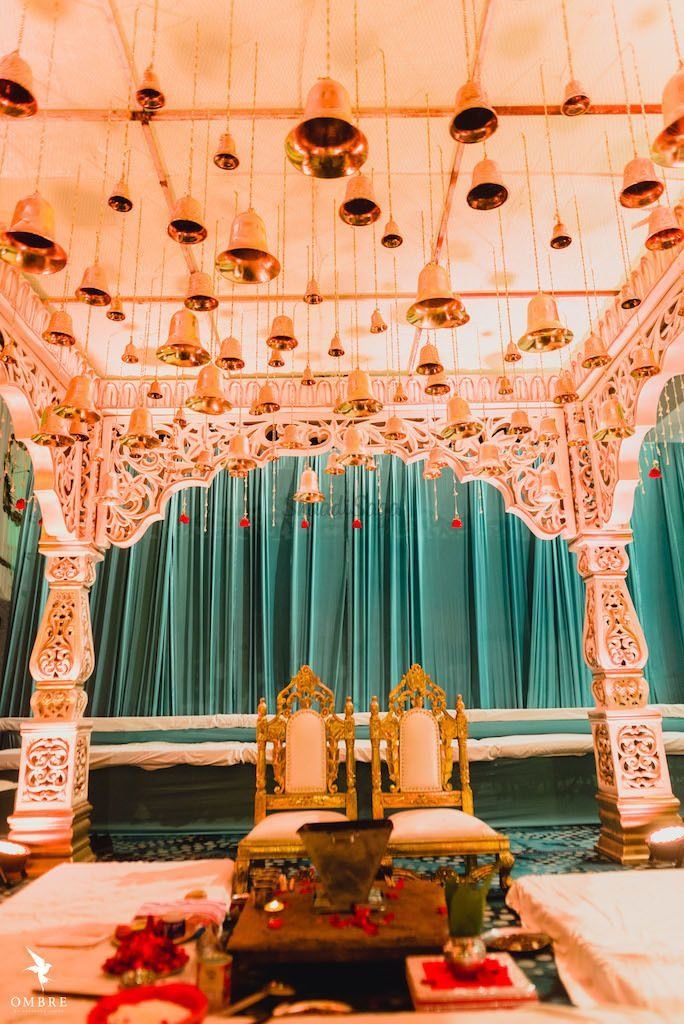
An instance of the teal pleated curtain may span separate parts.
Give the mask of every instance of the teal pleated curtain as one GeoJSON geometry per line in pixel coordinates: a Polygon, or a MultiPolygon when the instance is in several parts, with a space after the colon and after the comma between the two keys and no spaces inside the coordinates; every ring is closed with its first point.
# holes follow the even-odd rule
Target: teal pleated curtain
{"type": "MultiPolygon", "coordinates": [[[[207,492],[193,488],[171,499],[164,522],[154,524],[131,549],[110,549],[98,568],[91,603],[96,652],[96,669],[88,684],[90,713],[97,715],[148,715],[254,711],[262,693],[270,700],[302,663],[308,663],[336,691],[339,706],[347,693],[363,711],[374,693],[383,697],[412,662],[420,662],[453,698],[458,691],[470,707],[552,707],[590,704],[589,675],[582,658],[583,586],[564,540],[539,541],[517,517],[504,513],[501,497],[490,485],[477,483],[457,487],[462,530],[450,527],[454,512],[453,478],[447,471],[436,484],[422,480],[422,466],[380,456],[377,474],[354,468],[332,482],[322,474],[323,459],[314,459],[328,500],[310,514],[310,528],[301,528],[303,508],[291,501],[304,460],[286,457],[249,476],[248,486],[221,473],[207,492]],[[238,526],[246,507],[251,527],[238,526]],[[187,511],[189,525],[179,523],[180,511],[187,511]],[[352,530],[355,515],[363,524],[352,530]]],[[[654,700],[682,701],[684,649],[681,627],[684,598],[683,559],[684,460],[681,444],[671,444],[658,481],[645,478],[653,453],[644,448],[644,487],[637,493],[630,581],[652,654],[647,672],[654,700]]],[[[20,537],[0,706],[0,714],[26,714],[31,690],[28,659],[45,594],[36,513],[26,516],[20,537]]]]}

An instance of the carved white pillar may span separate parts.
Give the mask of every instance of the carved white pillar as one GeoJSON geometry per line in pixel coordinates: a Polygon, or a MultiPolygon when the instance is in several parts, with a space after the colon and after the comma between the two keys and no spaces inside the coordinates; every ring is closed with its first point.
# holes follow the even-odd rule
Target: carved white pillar
{"type": "Polygon", "coordinates": [[[32,847],[29,874],[40,874],[56,863],[67,860],[93,860],[89,837],[91,806],[88,801],[88,777],[91,722],[82,718],[88,700],[83,688],[95,665],[88,592],[95,579],[95,565],[103,555],[91,545],[53,541],[43,538],[40,551],[46,555],[46,575],[49,585],[49,592],[29,665],[36,686],[31,698],[32,718],[22,722],[20,766],[14,813],[8,820],[10,838],[32,847]]]}
{"type": "Polygon", "coordinates": [[[647,646],[626,582],[628,559],[626,546],[632,538],[629,531],[613,532],[599,530],[579,536],[570,547],[578,556],[577,566],[587,588],[583,640],[584,656],[593,674],[592,691],[596,707],[589,715],[592,730],[598,785],[597,796],[601,826],[598,850],[609,858],[625,864],[648,859],[646,836],[658,826],[679,821],[679,802],[672,792],[663,741],[660,711],[648,706],[648,685],[642,673],[648,654],[647,646]]]}

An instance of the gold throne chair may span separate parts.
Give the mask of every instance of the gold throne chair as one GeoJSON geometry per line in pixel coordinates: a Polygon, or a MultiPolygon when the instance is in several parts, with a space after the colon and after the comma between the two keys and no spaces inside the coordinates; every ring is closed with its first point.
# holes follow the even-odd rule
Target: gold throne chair
{"type": "Polygon", "coordinates": [[[448,712],[445,692],[435,684],[419,665],[413,665],[389,695],[387,713],[381,714],[377,697],[372,697],[370,711],[370,731],[372,766],[372,805],[374,818],[382,818],[389,808],[393,829],[387,851],[388,857],[463,857],[468,873],[477,869],[477,856],[493,856],[504,892],[511,885],[510,874],[514,861],[508,837],[496,831],[474,815],[467,750],[467,720],[461,695],[457,697],[455,716],[448,712]],[[455,790],[453,782],[453,740],[457,740],[460,787],[455,790]],[[384,744],[389,786],[384,790],[381,768],[384,744]]]}
{"type": "Polygon", "coordinates": [[[334,713],[334,693],[320,681],[309,666],[303,666],[276,698],[276,714],[269,717],[264,697],[259,702],[256,727],[257,755],[254,828],[238,845],[234,883],[236,893],[245,892],[248,886],[250,863],[269,858],[297,858],[304,855],[304,847],[297,833],[298,828],[307,823],[357,819],[354,739],[355,735],[354,710],[351,698],[346,698],[343,718],[334,713]],[[346,791],[338,790],[339,750],[341,742],[346,747],[346,791]],[[272,749],[273,791],[267,791],[267,749],[272,749]]]}

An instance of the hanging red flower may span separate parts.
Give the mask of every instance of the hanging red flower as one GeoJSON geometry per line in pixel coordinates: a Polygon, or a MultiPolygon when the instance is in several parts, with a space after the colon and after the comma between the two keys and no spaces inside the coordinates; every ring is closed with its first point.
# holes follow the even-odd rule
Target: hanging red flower
{"type": "Polygon", "coordinates": [[[463,525],[462,520],[457,516],[452,519],[451,526],[454,529],[461,529],[463,525]]]}
{"type": "Polygon", "coordinates": [[[179,516],[178,520],[180,524],[185,525],[189,524],[191,518],[183,511],[179,516]]]}
{"type": "Polygon", "coordinates": [[[250,528],[251,524],[248,516],[244,515],[240,520],[238,525],[242,528],[250,528]]]}
{"type": "Polygon", "coordinates": [[[15,504],[16,509],[21,512],[25,510],[26,506],[26,500],[23,498],[18,498],[15,504]]]}
{"type": "Polygon", "coordinates": [[[307,517],[305,516],[304,516],[301,521],[300,525],[302,529],[307,529],[310,527],[310,523],[307,517]]]}
{"type": "Polygon", "coordinates": [[[650,470],[648,474],[649,478],[654,479],[661,479],[662,475],[658,462],[654,461],[650,470]]]}
{"type": "Polygon", "coordinates": [[[355,517],[352,522],[352,528],[355,529],[361,529],[362,527],[362,522],[360,518],[356,517],[355,517]]]}

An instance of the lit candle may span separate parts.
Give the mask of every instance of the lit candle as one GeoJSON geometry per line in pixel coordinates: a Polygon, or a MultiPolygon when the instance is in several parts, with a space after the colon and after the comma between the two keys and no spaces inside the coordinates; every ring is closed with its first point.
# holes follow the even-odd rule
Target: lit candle
{"type": "Polygon", "coordinates": [[[273,914],[281,912],[284,908],[284,904],[276,898],[274,898],[265,904],[264,909],[267,913],[273,914]]]}

